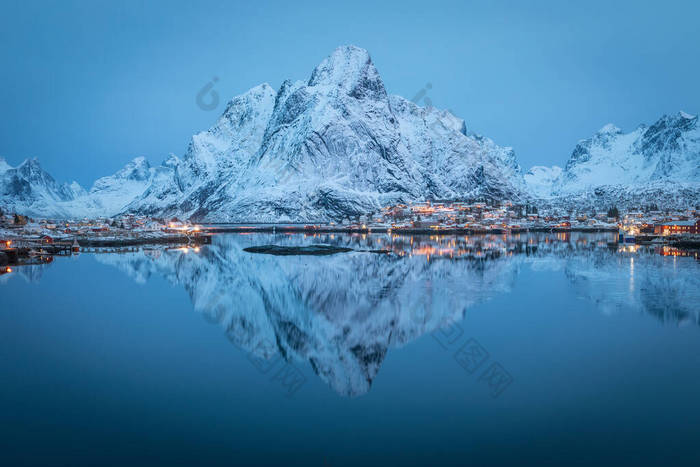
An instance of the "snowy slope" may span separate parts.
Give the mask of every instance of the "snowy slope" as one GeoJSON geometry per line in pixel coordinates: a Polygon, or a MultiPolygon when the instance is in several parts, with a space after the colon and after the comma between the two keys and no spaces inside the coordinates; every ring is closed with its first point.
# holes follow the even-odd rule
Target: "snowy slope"
{"type": "Polygon", "coordinates": [[[524,180],[530,192],[536,197],[546,198],[551,196],[553,187],[560,177],[561,177],[563,169],[558,166],[547,167],[545,166],[533,166],[524,176],[524,180]]]}

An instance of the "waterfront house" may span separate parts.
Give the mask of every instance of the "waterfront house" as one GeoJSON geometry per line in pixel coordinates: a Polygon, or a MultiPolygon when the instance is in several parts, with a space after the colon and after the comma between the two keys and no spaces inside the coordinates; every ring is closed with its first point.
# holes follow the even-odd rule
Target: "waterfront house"
{"type": "Polygon", "coordinates": [[[696,220],[678,221],[669,221],[654,225],[654,233],[659,235],[682,234],[687,233],[692,234],[696,234],[700,233],[700,219],[696,220]]]}

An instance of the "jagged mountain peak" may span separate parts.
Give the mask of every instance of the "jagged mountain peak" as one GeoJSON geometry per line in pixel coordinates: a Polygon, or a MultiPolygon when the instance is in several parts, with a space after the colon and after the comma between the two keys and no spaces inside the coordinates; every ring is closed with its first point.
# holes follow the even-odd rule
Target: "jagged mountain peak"
{"type": "Polygon", "coordinates": [[[267,83],[263,83],[230,100],[221,116],[212,127],[193,136],[190,143],[183,162],[178,168],[177,184],[185,196],[197,189],[215,190],[214,185],[221,185],[231,180],[231,171],[238,175],[260,147],[263,141],[263,136],[274,107],[277,94],[267,83]],[[229,177],[221,177],[225,172],[229,177]]]}
{"type": "Polygon", "coordinates": [[[3,157],[0,157],[0,173],[4,172],[12,168],[3,157]]]}
{"type": "Polygon", "coordinates": [[[609,123],[605,125],[596,133],[599,135],[614,135],[621,134],[622,130],[618,127],[611,123],[609,123]]]}
{"type": "Polygon", "coordinates": [[[233,97],[228,103],[221,117],[231,119],[231,116],[238,113],[246,107],[256,103],[263,99],[267,98],[276,94],[275,90],[267,83],[262,83],[237,96],[233,97]]]}
{"type": "Polygon", "coordinates": [[[162,166],[165,167],[173,168],[177,167],[180,163],[180,158],[174,154],[170,153],[167,158],[163,161],[162,166]]]}
{"type": "Polygon", "coordinates": [[[141,167],[145,166],[150,167],[150,164],[145,156],[137,156],[132,159],[128,164],[127,162],[127,167],[141,167]]]}
{"type": "Polygon", "coordinates": [[[697,116],[693,116],[682,111],[671,115],[665,114],[653,124],[647,128],[647,133],[649,137],[651,137],[657,134],[663,134],[665,138],[672,138],[674,139],[680,137],[682,133],[697,130],[697,116]]]}
{"type": "Polygon", "coordinates": [[[35,157],[25,159],[15,170],[19,176],[25,179],[28,183],[32,183],[43,186],[49,186],[55,184],[55,180],[48,172],[44,171],[38,159],[35,157]]]}
{"type": "Polygon", "coordinates": [[[359,99],[364,98],[386,98],[387,94],[382,80],[367,50],[351,45],[345,45],[338,48],[315,68],[308,82],[308,86],[330,86],[339,88],[348,94],[359,99]]]}
{"type": "Polygon", "coordinates": [[[18,167],[19,170],[32,171],[38,172],[43,170],[39,161],[37,157],[31,157],[33,158],[28,158],[23,161],[18,167]]]}
{"type": "Polygon", "coordinates": [[[133,159],[117,172],[113,177],[125,179],[142,181],[148,179],[150,176],[150,172],[151,166],[145,156],[140,156],[133,159]]]}

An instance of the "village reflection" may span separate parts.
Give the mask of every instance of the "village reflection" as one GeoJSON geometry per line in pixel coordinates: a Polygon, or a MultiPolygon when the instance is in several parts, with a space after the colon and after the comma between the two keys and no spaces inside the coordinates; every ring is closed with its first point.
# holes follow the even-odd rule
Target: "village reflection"
{"type": "Polygon", "coordinates": [[[316,233],[303,235],[303,239],[310,243],[333,244],[341,243],[359,245],[363,248],[386,251],[399,256],[424,256],[428,259],[439,257],[456,259],[464,257],[478,258],[508,256],[521,253],[526,254],[534,253],[540,248],[546,250],[556,245],[562,246],[617,249],[616,235],[603,233],[583,233],[560,232],[554,233],[503,234],[493,235],[414,235],[410,236],[397,234],[370,235],[366,234],[350,234],[344,235],[316,233]]]}
{"type": "Polygon", "coordinates": [[[700,252],[697,250],[690,250],[667,246],[661,247],[655,247],[654,251],[659,254],[663,256],[682,257],[691,257],[696,259],[700,259],[700,252]]]}

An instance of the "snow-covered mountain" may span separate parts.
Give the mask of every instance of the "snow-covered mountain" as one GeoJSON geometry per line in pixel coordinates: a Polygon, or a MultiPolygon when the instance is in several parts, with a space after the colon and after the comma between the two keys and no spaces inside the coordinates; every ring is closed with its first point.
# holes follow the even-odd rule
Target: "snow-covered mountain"
{"type": "Polygon", "coordinates": [[[98,179],[93,185],[85,199],[78,201],[83,201],[90,213],[98,214],[105,213],[110,216],[125,211],[127,205],[132,201],[140,197],[154,184],[163,178],[172,179],[174,172],[172,161],[177,159],[172,156],[159,167],[151,167],[148,161],[143,157],[137,157],[113,175],[98,179]]]}
{"type": "Polygon", "coordinates": [[[137,158],[114,175],[97,180],[88,193],[77,184],[59,185],[31,159],[15,169],[0,161],[0,207],[38,216],[57,217],[110,216],[125,212],[216,221],[266,221],[270,222],[335,220],[374,212],[386,205],[425,199],[501,199],[598,208],[615,204],[621,207],[654,203],[668,207],[695,206],[700,198],[700,134],[697,117],[682,112],[626,133],[608,124],[593,136],[578,143],[564,168],[535,166],[523,176],[512,149],[500,147],[487,138],[467,132],[465,122],[446,111],[420,106],[399,96],[390,96],[367,51],[356,46],[340,47],[318,65],[307,81],[285,81],[277,91],[264,83],[231,100],[213,127],[194,136],[182,158],[171,155],[161,166],[152,166],[143,158],[137,158]]]}
{"type": "Polygon", "coordinates": [[[647,205],[653,203],[670,207],[693,205],[700,201],[700,130],[697,117],[683,112],[671,116],[665,115],[651,126],[641,125],[630,133],[624,133],[614,125],[608,124],[591,137],[578,143],[564,169],[557,167],[534,167],[524,176],[529,189],[534,196],[564,203],[574,203],[580,206],[617,204],[622,205],[647,205]]]}
{"type": "Polygon", "coordinates": [[[171,179],[175,169],[170,164],[171,158],[160,167],[152,168],[144,157],[137,157],[113,175],[98,179],[88,192],[76,182],[69,184],[59,184],[47,172],[43,170],[36,159],[28,159],[15,168],[8,165],[5,160],[0,159],[0,206],[9,212],[13,211],[33,216],[62,218],[112,216],[124,211],[129,203],[141,196],[153,184],[163,177],[163,173],[167,173],[166,178],[171,179]]]}
{"type": "Polygon", "coordinates": [[[47,213],[58,216],[67,216],[71,214],[69,206],[70,202],[85,195],[85,190],[75,182],[68,184],[58,184],[51,175],[42,169],[37,159],[27,159],[17,167],[10,166],[4,159],[0,157],[0,207],[9,212],[15,211],[31,215],[40,215],[47,213]]]}
{"type": "Polygon", "coordinates": [[[372,212],[388,204],[426,198],[521,197],[524,183],[512,150],[496,146],[491,140],[466,133],[464,122],[447,112],[420,107],[398,96],[389,96],[367,51],[353,46],[339,47],[315,69],[307,82],[285,81],[278,92],[263,84],[232,100],[214,127],[195,136],[171,180],[162,180],[128,206],[129,210],[149,214],[175,214],[208,219],[269,221],[335,219],[372,212]]]}
{"type": "Polygon", "coordinates": [[[341,218],[373,212],[388,204],[428,198],[501,198],[518,199],[524,195],[524,181],[512,149],[499,147],[487,138],[467,133],[464,121],[445,111],[421,107],[401,97],[388,95],[382,80],[367,51],[351,45],[337,49],[316,68],[307,82],[285,81],[277,92],[264,83],[233,99],[213,127],[194,136],[183,159],[172,157],[160,167],[153,168],[139,158],[113,176],[98,180],[88,194],[70,199],[56,198],[61,209],[32,208],[35,214],[113,215],[123,211],[225,221],[304,221],[341,218]]]}

